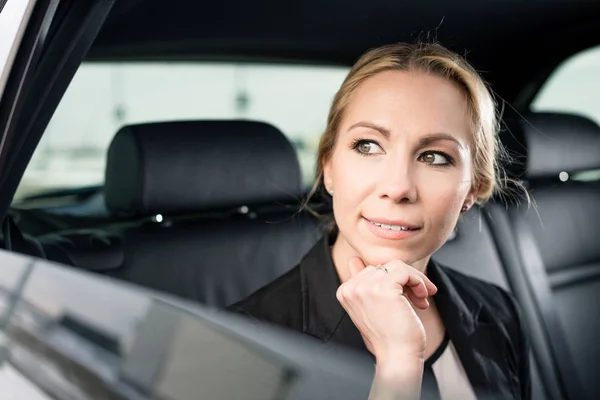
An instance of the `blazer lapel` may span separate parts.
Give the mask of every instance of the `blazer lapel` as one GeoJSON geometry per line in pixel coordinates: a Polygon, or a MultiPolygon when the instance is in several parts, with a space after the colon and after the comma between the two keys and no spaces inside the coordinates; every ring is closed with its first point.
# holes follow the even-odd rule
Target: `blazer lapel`
{"type": "Polygon", "coordinates": [[[442,320],[452,341],[469,380],[478,398],[514,398],[519,394],[514,392],[514,382],[510,382],[512,374],[507,368],[506,355],[510,342],[500,326],[481,313],[482,305],[474,296],[470,296],[462,286],[455,285],[444,269],[432,261],[428,266],[428,275],[438,288],[438,292],[434,297],[442,320]]]}
{"type": "Polygon", "coordinates": [[[324,341],[324,351],[334,352],[340,349],[340,345],[354,349],[367,356],[373,358],[371,354],[367,349],[360,333],[349,316],[336,298],[336,292],[341,283],[330,255],[329,241],[326,237],[309,252],[300,265],[303,311],[303,332],[324,341]]]}

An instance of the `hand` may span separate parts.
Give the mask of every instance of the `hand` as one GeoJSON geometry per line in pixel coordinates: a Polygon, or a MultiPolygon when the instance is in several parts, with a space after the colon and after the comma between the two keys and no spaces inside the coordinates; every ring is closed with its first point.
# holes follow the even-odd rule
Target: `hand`
{"type": "Polygon", "coordinates": [[[424,274],[399,260],[389,262],[381,268],[366,266],[360,258],[354,257],[348,263],[350,278],[340,286],[337,292],[338,300],[347,312],[360,332],[369,351],[377,358],[377,373],[380,379],[403,386],[402,380],[417,391],[420,386],[426,339],[424,326],[413,308],[427,309],[429,305],[427,298],[437,292],[437,288],[424,274]]]}
{"type": "Polygon", "coordinates": [[[378,359],[393,352],[397,353],[419,355],[425,352],[425,329],[411,304],[420,309],[427,309],[429,305],[427,297],[437,293],[437,288],[424,274],[399,260],[389,262],[383,266],[388,272],[373,266],[366,266],[360,258],[353,256],[348,265],[350,278],[337,289],[337,299],[347,312],[361,333],[367,347],[378,359]]]}

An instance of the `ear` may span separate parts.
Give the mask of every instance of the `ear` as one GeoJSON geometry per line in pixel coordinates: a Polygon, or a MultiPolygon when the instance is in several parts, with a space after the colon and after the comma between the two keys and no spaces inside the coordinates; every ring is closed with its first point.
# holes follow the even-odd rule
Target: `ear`
{"type": "Polygon", "coordinates": [[[473,186],[468,193],[464,201],[463,206],[466,206],[468,210],[469,209],[476,203],[480,188],[479,186],[473,186]]]}
{"type": "Polygon", "coordinates": [[[326,160],[325,160],[323,164],[323,183],[327,191],[331,191],[333,189],[332,186],[332,181],[331,160],[330,158],[326,160]]]}

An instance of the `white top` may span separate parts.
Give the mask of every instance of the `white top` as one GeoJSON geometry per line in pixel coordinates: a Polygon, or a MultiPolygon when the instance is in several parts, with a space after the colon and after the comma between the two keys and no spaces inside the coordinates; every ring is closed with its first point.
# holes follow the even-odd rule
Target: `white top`
{"type": "Polygon", "coordinates": [[[445,340],[446,345],[441,355],[433,362],[432,367],[439,389],[442,400],[453,400],[457,399],[464,400],[477,400],[476,396],[458,356],[455,347],[451,341],[447,342],[445,340]]]}

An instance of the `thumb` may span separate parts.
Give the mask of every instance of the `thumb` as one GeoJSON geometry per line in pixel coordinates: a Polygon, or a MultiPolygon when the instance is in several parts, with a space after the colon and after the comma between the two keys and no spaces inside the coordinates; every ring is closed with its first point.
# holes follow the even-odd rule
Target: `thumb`
{"type": "Polygon", "coordinates": [[[351,257],[348,263],[348,268],[350,275],[350,277],[353,277],[363,270],[366,266],[362,259],[358,257],[354,256],[356,257],[351,257]]]}

